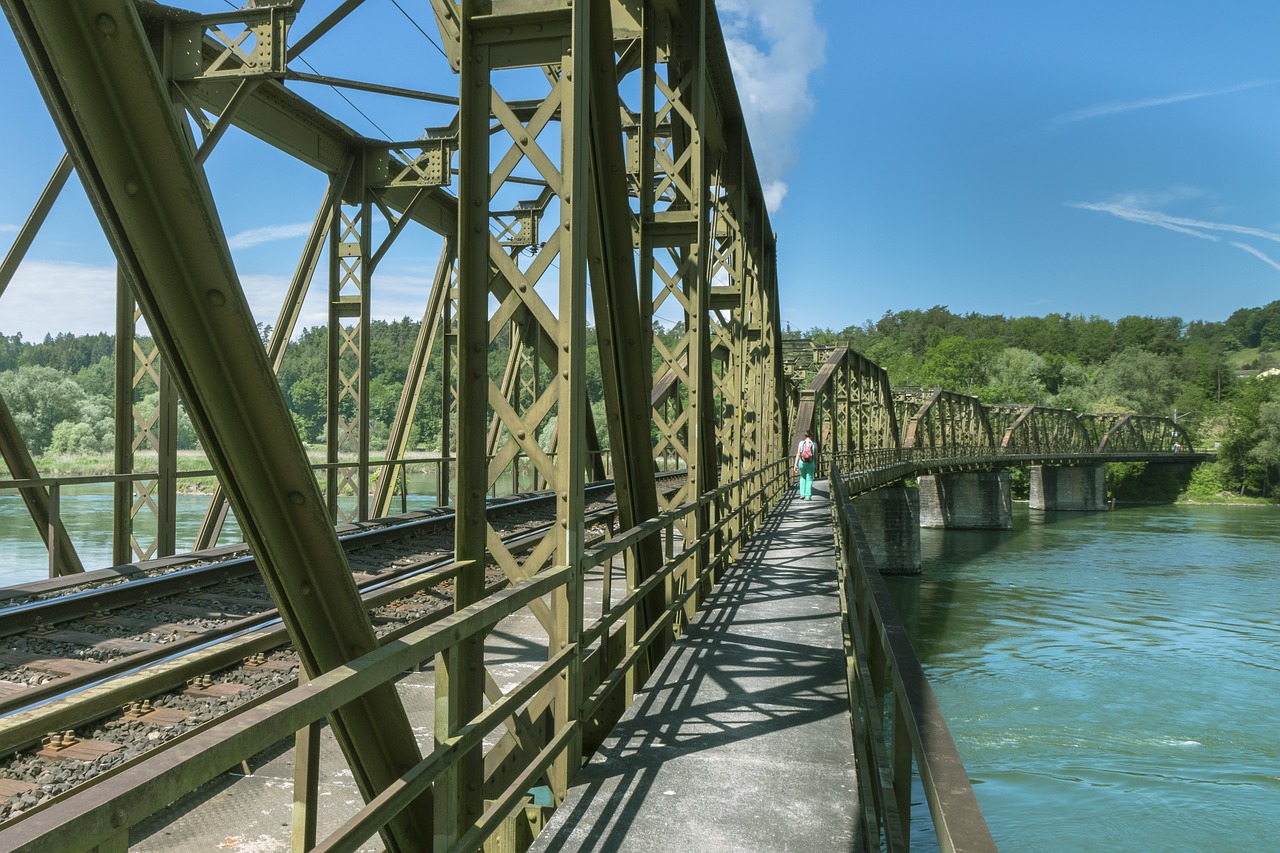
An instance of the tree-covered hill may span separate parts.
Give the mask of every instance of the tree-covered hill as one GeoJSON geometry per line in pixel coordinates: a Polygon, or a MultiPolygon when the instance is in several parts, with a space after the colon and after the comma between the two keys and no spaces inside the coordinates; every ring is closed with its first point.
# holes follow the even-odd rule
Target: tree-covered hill
{"type": "MultiPolygon", "coordinates": [[[[940,387],[971,394],[989,402],[1034,403],[1083,411],[1132,412],[1176,417],[1198,446],[1219,447],[1220,462],[1200,475],[1202,491],[1266,495],[1280,478],[1280,376],[1268,376],[1280,347],[1280,300],[1258,308],[1242,308],[1222,322],[1186,321],[1178,317],[1128,316],[1115,321],[1093,316],[1053,314],[1031,317],[953,313],[944,306],[887,313],[877,321],[841,328],[787,333],[821,343],[844,341],[887,368],[894,385],[940,387]]],[[[40,343],[0,334],[0,389],[33,453],[108,454],[112,445],[113,336],[107,334],[46,336],[40,343]]],[[[326,329],[311,327],[292,341],[278,380],[305,442],[323,441],[326,415],[326,329]]],[[[407,319],[372,323],[370,396],[373,446],[380,447],[396,407],[419,324],[407,319]]],[[[423,393],[413,447],[439,449],[440,394],[423,393]]],[[[598,410],[602,396],[597,359],[589,356],[588,396],[598,410]]],[[[439,353],[429,360],[425,388],[441,388],[439,353]]],[[[194,431],[180,424],[179,447],[195,446],[194,431]]],[[[653,330],[673,343],[680,330],[653,330]]]]}

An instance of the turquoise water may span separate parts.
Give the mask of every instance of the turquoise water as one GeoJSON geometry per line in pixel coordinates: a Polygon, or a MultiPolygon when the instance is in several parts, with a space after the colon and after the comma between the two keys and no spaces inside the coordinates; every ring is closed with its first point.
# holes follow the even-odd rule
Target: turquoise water
{"type": "MultiPolygon", "coordinates": [[[[62,490],[59,503],[64,523],[86,570],[111,566],[112,515],[113,499],[111,486],[68,486],[62,490]]],[[[0,492],[0,587],[48,578],[48,554],[22,499],[15,491],[0,492]]],[[[191,550],[210,499],[209,495],[179,495],[177,499],[177,539],[179,551],[191,550]]],[[[241,537],[233,518],[229,517],[219,543],[237,542],[241,537]]],[[[154,538],[155,524],[144,517],[139,523],[138,539],[150,543],[154,538]]]]}
{"type": "Polygon", "coordinates": [[[1280,842],[1280,728],[1275,711],[1280,702],[1280,579],[1275,560],[1280,513],[1271,508],[1195,507],[1122,508],[1110,513],[1042,513],[1015,506],[1015,528],[1006,532],[922,531],[923,576],[891,582],[915,644],[937,694],[998,846],[1004,851],[1273,851],[1280,842]]]}

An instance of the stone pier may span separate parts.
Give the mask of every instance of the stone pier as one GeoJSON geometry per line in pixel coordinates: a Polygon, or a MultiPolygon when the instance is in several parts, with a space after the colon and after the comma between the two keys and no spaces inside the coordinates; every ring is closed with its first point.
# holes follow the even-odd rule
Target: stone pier
{"type": "Polygon", "coordinates": [[[1069,511],[1102,511],[1106,509],[1106,487],[1104,466],[1068,467],[1032,466],[1030,470],[1030,509],[1069,511]]]}
{"type": "Polygon", "coordinates": [[[1012,510],[1009,472],[979,472],[919,476],[920,527],[958,529],[1008,529],[1012,527],[1012,510]]]}
{"type": "Polygon", "coordinates": [[[919,574],[921,570],[920,520],[919,497],[917,490],[898,485],[879,489],[854,499],[853,504],[871,552],[882,574],[919,574]]]}

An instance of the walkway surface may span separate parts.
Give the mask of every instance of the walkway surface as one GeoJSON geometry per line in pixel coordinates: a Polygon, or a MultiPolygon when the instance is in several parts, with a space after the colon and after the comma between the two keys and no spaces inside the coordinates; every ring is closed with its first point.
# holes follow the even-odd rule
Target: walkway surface
{"type": "Polygon", "coordinates": [[[609,738],[586,766],[564,805],[558,809],[532,849],[541,853],[576,851],[837,851],[855,849],[858,804],[846,690],[832,530],[826,483],[818,482],[811,501],[801,501],[793,491],[773,513],[655,673],[609,738]]]}

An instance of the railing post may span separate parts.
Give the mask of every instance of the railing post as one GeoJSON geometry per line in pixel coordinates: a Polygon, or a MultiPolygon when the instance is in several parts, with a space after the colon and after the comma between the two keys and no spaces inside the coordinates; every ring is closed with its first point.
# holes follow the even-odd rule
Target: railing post
{"type": "Polygon", "coordinates": [[[320,757],[319,753],[321,724],[317,722],[309,725],[298,731],[295,736],[294,793],[292,819],[291,853],[306,853],[315,847],[317,836],[318,790],[320,757]]]}
{"type": "Polygon", "coordinates": [[[60,549],[58,532],[60,528],[60,486],[56,483],[50,483],[48,487],[48,518],[47,523],[48,565],[49,579],[58,577],[60,554],[60,549]]]}

